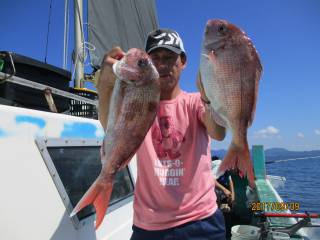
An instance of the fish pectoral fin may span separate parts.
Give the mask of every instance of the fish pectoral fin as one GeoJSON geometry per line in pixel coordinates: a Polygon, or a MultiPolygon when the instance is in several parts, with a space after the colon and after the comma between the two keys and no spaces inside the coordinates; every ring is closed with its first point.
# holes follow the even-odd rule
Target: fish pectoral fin
{"type": "Polygon", "coordinates": [[[211,113],[210,111],[213,120],[219,125],[223,127],[228,128],[228,126],[225,120],[221,117],[219,113],[218,112],[220,111],[214,111],[211,107],[211,113]]]}
{"type": "Polygon", "coordinates": [[[97,179],[81,199],[75,207],[70,215],[70,217],[72,217],[88,205],[93,204],[96,210],[96,215],[95,230],[99,227],[102,222],[108,207],[112,191],[112,186],[113,182],[109,183],[101,182],[104,180],[98,177],[97,179]]]}

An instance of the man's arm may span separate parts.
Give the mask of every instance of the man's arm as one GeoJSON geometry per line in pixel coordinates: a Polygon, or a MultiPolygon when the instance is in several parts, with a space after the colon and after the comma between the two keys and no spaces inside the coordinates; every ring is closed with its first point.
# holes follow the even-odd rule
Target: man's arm
{"type": "Polygon", "coordinates": [[[99,112],[98,117],[99,115],[99,120],[104,130],[106,130],[110,103],[112,93],[116,78],[114,74],[112,69],[112,65],[124,56],[124,52],[118,47],[112,49],[106,54],[105,54],[103,59],[100,72],[96,76],[97,81],[96,82],[96,86],[99,98],[99,109],[98,107],[99,112]]]}
{"type": "Polygon", "coordinates": [[[231,194],[232,194],[230,191],[217,181],[217,179],[215,179],[215,187],[216,187],[222,191],[223,191],[223,192],[228,198],[232,196],[231,194]]]}
{"type": "Polygon", "coordinates": [[[226,132],[226,131],[225,127],[218,125],[213,118],[211,111],[210,103],[205,94],[201,79],[200,72],[198,75],[197,82],[197,86],[200,92],[203,103],[205,108],[205,112],[203,113],[202,120],[203,125],[205,126],[210,137],[216,140],[221,141],[225,138],[226,132]]]}
{"type": "Polygon", "coordinates": [[[229,176],[229,183],[231,194],[231,201],[234,202],[235,198],[234,184],[233,183],[231,176],[229,176]]]}

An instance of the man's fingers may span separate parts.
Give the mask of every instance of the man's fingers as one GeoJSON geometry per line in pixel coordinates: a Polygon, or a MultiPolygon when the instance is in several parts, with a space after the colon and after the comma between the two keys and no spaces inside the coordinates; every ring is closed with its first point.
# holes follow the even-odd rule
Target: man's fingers
{"type": "Polygon", "coordinates": [[[118,60],[120,60],[125,54],[123,50],[119,47],[115,47],[113,48],[108,52],[110,53],[107,53],[110,57],[115,58],[118,60]]]}
{"type": "Polygon", "coordinates": [[[112,67],[112,65],[122,58],[125,54],[121,48],[119,47],[113,47],[109,52],[104,55],[103,64],[105,64],[111,67],[112,67]]]}
{"type": "Polygon", "coordinates": [[[108,56],[106,62],[107,60],[107,65],[110,66],[111,66],[119,60],[117,58],[108,56]]]}
{"type": "Polygon", "coordinates": [[[125,53],[123,52],[118,52],[115,56],[114,58],[118,60],[120,60],[124,57],[125,53]]]}

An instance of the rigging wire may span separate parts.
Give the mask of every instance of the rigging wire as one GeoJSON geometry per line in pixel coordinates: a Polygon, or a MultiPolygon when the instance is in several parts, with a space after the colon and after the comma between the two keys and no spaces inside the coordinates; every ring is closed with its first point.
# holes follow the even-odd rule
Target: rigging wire
{"type": "MultiPolygon", "coordinates": [[[[86,51],[95,51],[96,49],[94,45],[89,42],[86,41],[81,44],[78,49],[84,49],[86,51]]],[[[88,56],[86,53],[85,56],[81,55],[81,54],[79,51],[74,61],[74,66],[76,66],[78,61],[82,61],[80,62],[85,63],[88,57],[88,56]]],[[[71,79],[74,79],[75,72],[76,68],[74,67],[72,72],[72,76],[71,79]]],[[[84,66],[91,66],[91,62],[84,64],[84,66]]]]}
{"type": "Polygon", "coordinates": [[[53,0],[50,1],[49,14],[48,24],[47,33],[46,46],[45,53],[45,57],[44,62],[47,63],[47,54],[48,50],[49,34],[50,26],[51,18],[52,6],[52,2],[53,0]]]}
{"type": "Polygon", "coordinates": [[[68,55],[69,31],[69,0],[65,0],[65,8],[64,25],[64,44],[63,61],[63,68],[66,69],[67,69],[68,55]]]}

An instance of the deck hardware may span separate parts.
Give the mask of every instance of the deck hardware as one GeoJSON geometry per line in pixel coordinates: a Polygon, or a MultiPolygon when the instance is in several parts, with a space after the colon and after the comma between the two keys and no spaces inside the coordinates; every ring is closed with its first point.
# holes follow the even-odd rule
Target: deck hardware
{"type": "Polygon", "coordinates": [[[58,112],[53,98],[52,95],[52,90],[50,88],[46,88],[44,91],[45,97],[49,107],[50,111],[56,113],[58,112]]]}

